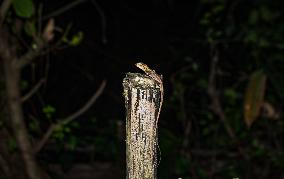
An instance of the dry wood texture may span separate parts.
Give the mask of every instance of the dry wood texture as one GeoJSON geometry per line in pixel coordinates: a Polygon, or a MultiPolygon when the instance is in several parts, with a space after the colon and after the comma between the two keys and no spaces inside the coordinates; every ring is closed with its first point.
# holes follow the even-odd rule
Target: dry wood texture
{"type": "Polygon", "coordinates": [[[126,143],[127,177],[129,179],[153,179],[157,178],[157,140],[157,121],[159,109],[161,102],[161,91],[160,86],[157,81],[146,75],[139,74],[135,73],[128,73],[123,81],[124,93],[125,100],[126,106],[126,143]]]}

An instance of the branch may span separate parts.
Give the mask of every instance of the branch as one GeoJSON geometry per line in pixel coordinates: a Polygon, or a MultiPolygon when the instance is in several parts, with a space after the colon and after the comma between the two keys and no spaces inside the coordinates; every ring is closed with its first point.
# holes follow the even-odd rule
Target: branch
{"type": "Polygon", "coordinates": [[[37,91],[45,81],[45,79],[41,79],[28,93],[21,98],[21,102],[25,102],[27,100],[36,92],[37,92],[37,91]]]}
{"type": "Polygon", "coordinates": [[[51,124],[51,125],[48,129],[46,133],[45,133],[43,137],[35,147],[34,153],[38,153],[43,147],[53,132],[56,127],[59,123],[57,124],[51,124]]]}
{"type": "Polygon", "coordinates": [[[44,46],[43,43],[40,43],[40,45],[38,45],[37,49],[31,49],[25,54],[16,62],[17,68],[21,69],[28,65],[39,56],[41,55],[43,51],[42,50],[44,46]]]}
{"type": "Polygon", "coordinates": [[[211,108],[214,113],[219,117],[224,126],[226,131],[231,139],[235,142],[236,142],[238,146],[237,147],[241,155],[247,160],[249,159],[249,157],[241,146],[239,146],[239,141],[234,131],[230,125],[227,120],[227,118],[223,110],[221,105],[216,87],[216,74],[217,64],[219,60],[219,57],[217,51],[213,56],[210,69],[209,75],[208,94],[211,99],[212,103],[211,108]]]}
{"type": "Polygon", "coordinates": [[[106,80],[104,80],[101,84],[99,88],[86,104],[81,108],[74,113],[69,116],[62,121],[61,120],[61,124],[65,124],[69,123],[74,120],[74,119],[78,117],[88,110],[96,101],[98,98],[102,93],[106,85],[106,80]]]}
{"type": "Polygon", "coordinates": [[[59,15],[69,10],[82,3],[86,1],[87,0],[78,0],[74,1],[54,11],[42,17],[44,18],[41,19],[45,20],[59,15]]]}
{"type": "Polygon", "coordinates": [[[9,123],[13,132],[13,136],[15,137],[17,146],[19,150],[20,156],[23,159],[19,161],[23,163],[23,164],[26,175],[27,178],[32,179],[42,179],[42,173],[33,153],[32,154],[33,150],[24,118],[23,109],[21,103],[20,88],[19,86],[21,78],[21,74],[20,69],[15,66],[18,59],[15,52],[17,49],[17,45],[13,44],[8,40],[12,35],[4,28],[0,28],[0,41],[1,39],[0,48],[0,54],[1,64],[3,64],[3,72],[4,76],[3,80],[5,87],[5,98],[7,105],[7,116],[9,119],[9,123]]]}
{"type": "Polygon", "coordinates": [[[44,135],[43,137],[37,145],[36,144],[35,150],[34,152],[36,153],[40,151],[50,137],[53,132],[56,128],[71,122],[72,121],[77,118],[85,112],[95,103],[98,98],[102,93],[106,85],[106,80],[103,80],[103,81],[100,86],[97,90],[85,105],[83,106],[75,112],[63,120],[58,121],[56,124],[52,124],[44,135]]]}
{"type": "Polygon", "coordinates": [[[0,155],[0,165],[3,172],[3,174],[4,172],[7,177],[10,176],[10,170],[9,166],[7,162],[1,154],[0,155]]]}
{"type": "Polygon", "coordinates": [[[92,3],[95,7],[101,17],[102,33],[102,40],[103,44],[106,44],[107,43],[106,32],[106,17],[104,12],[100,6],[97,2],[96,0],[91,0],[92,3]]]}
{"type": "Polygon", "coordinates": [[[4,0],[1,5],[0,10],[0,26],[1,26],[4,20],[8,10],[12,2],[12,0],[4,0]]]}
{"type": "Polygon", "coordinates": [[[214,113],[219,117],[223,124],[229,136],[234,140],[236,137],[234,132],[231,127],[228,123],[225,115],[221,106],[219,99],[218,93],[216,89],[216,85],[215,83],[217,64],[219,59],[217,53],[213,56],[212,60],[209,75],[208,94],[212,101],[212,105],[211,108],[214,113]]]}

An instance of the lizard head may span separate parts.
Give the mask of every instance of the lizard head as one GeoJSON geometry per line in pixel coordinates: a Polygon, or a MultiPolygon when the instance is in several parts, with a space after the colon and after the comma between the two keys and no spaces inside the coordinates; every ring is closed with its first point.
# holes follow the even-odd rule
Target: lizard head
{"type": "Polygon", "coordinates": [[[135,66],[144,71],[148,71],[149,69],[149,68],[146,64],[142,62],[139,62],[135,64],[135,66]]]}
{"type": "Polygon", "coordinates": [[[139,62],[134,65],[137,66],[139,68],[140,68],[146,65],[146,64],[143,63],[143,62],[139,62]]]}

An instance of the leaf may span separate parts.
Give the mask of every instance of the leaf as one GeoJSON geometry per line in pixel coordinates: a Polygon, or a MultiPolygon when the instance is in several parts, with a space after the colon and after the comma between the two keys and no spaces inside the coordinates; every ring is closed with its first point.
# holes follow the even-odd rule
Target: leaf
{"type": "Polygon", "coordinates": [[[229,98],[235,100],[237,98],[237,94],[235,90],[231,88],[226,88],[224,92],[224,95],[229,98]]]}
{"type": "Polygon", "coordinates": [[[21,90],[26,90],[29,86],[29,85],[28,81],[24,80],[21,80],[20,82],[20,86],[21,90]]]}
{"type": "Polygon", "coordinates": [[[13,0],[13,7],[14,9],[16,14],[20,17],[25,18],[29,18],[34,14],[35,10],[34,5],[32,0],[13,0]]]}
{"type": "Polygon", "coordinates": [[[266,85],[266,76],[261,69],[257,71],[255,71],[251,76],[248,84],[247,87],[245,95],[244,110],[244,116],[247,127],[250,127],[256,119],[258,116],[260,112],[260,109],[263,103],[264,94],[266,85]]]}
{"type": "Polygon", "coordinates": [[[7,142],[8,142],[7,147],[8,145],[8,149],[10,152],[15,151],[16,148],[17,150],[17,143],[15,139],[13,138],[9,138],[7,142]]]}
{"type": "Polygon", "coordinates": [[[34,132],[38,132],[40,128],[39,129],[39,124],[36,122],[30,122],[29,124],[29,128],[34,132]]]}
{"type": "Polygon", "coordinates": [[[76,147],[78,143],[78,138],[74,137],[76,136],[71,136],[68,142],[68,147],[70,150],[74,150],[76,147]]]}
{"type": "Polygon", "coordinates": [[[54,37],[54,35],[55,23],[53,18],[50,18],[48,22],[44,29],[42,36],[45,41],[47,42],[51,41],[54,37]]]}
{"type": "Polygon", "coordinates": [[[56,111],[56,110],[53,106],[49,105],[47,105],[43,107],[42,111],[46,116],[48,119],[52,119],[51,118],[56,111]]]}
{"type": "Polygon", "coordinates": [[[252,10],[249,16],[249,17],[248,21],[250,25],[254,25],[257,24],[258,20],[259,22],[259,12],[255,9],[253,10],[252,10]]]}
{"type": "Polygon", "coordinates": [[[212,9],[213,13],[215,13],[216,14],[223,11],[224,10],[224,6],[225,5],[221,4],[216,6],[212,9]]]}
{"type": "Polygon", "coordinates": [[[67,38],[67,37],[69,30],[70,29],[67,29],[65,34],[63,38],[63,42],[64,42],[71,46],[76,46],[78,45],[82,42],[84,35],[85,34],[81,31],[80,31],[76,34],[73,35],[70,40],[67,38]]]}
{"type": "MultiPolygon", "coordinates": [[[[274,68],[274,71],[269,72],[269,80],[274,88],[274,89],[278,95],[282,102],[284,102],[284,95],[283,91],[284,87],[284,81],[280,79],[284,78],[283,77],[282,72],[281,74],[281,69],[277,69],[276,71],[274,68]]],[[[278,67],[281,67],[282,64],[279,64],[278,67]]]]}
{"type": "Polygon", "coordinates": [[[279,119],[280,115],[279,117],[279,113],[277,113],[275,107],[270,103],[266,101],[267,102],[263,102],[262,108],[265,113],[264,114],[265,117],[272,120],[276,120],[279,119]]]}
{"type": "Polygon", "coordinates": [[[36,32],[36,28],[35,21],[27,21],[26,23],[25,21],[24,29],[25,33],[29,36],[31,37],[35,36],[36,32]]]}
{"type": "Polygon", "coordinates": [[[71,47],[72,46],[76,46],[79,45],[83,38],[83,32],[79,31],[81,32],[79,32],[73,36],[70,42],[71,47]]]}
{"type": "Polygon", "coordinates": [[[226,88],[224,91],[224,95],[228,101],[229,104],[233,104],[235,103],[237,98],[238,98],[238,95],[236,91],[232,88],[226,88]]]}

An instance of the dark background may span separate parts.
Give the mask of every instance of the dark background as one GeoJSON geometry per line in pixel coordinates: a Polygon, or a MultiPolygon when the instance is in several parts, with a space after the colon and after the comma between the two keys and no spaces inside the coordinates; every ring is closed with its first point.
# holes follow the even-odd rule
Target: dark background
{"type": "MultiPolygon", "coordinates": [[[[147,64],[159,74],[163,75],[165,91],[164,103],[159,121],[159,145],[161,149],[161,162],[158,168],[158,178],[239,178],[282,178],[284,165],[283,144],[284,124],[282,115],[284,98],[283,94],[284,44],[283,2],[264,0],[237,0],[233,1],[217,0],[183,1],[165,0],[140,1],[120,0],[86,0],[71,8],[52,17],[59,30],[56,37],[71,24],[70,36],[81,31],[83,35],[83,41],[75,47],[56,48],[46,55],[43,60],[37,63],[35,69],[29,68],[24,71],[24,81],[32,84],[44,76],[47,80],[44,86],[25,106],[25,116],[38,116],[41,121],[41,130],[45,130],[53,120],[67,116],[84,104],[99,86],[102,80],[107,80],[107,85],[102,95],[88,111],[73,122],[67,125],[66,130],[55,134],[38,156],[42,165],[49,169],[53,178],[68,178],[87,175],[91,178],[125,178],[125,112],[122,83],[126,72],[142,72],[133,65],[140,61],[147,64]],[[246,90],[256,94],[260,90],[257,85],[252,88],[247,87],[252,74],[260,69],[266,77],[264,100],[274,111],[273,115],[268,115],[266,110],[262,107],[251,127],[247,127],[244,118],[244,105],[246,90]],[[226,130],[220,116],[214,109],[212,96],[208,95],[209,79],[214,57],[218,57],[214,87],[224,115],[236,138],[232,138],[226,130]],[[45,106],[50,106],[56,110],[50,119],[42,110],[45,106]]],[[[67,6],[72,1],[42,0],[44,23],[50,13],[67,6]]],[[[40,136],[42,132],[34,132],[34,136],[40,136]]]]}

